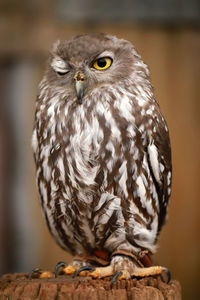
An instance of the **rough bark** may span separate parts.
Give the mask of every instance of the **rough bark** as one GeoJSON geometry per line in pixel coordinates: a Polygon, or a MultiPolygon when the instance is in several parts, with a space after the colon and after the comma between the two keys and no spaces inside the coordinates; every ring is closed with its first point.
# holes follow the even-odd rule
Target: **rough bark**
{"type": "Polygon", "coordinates": [[[165,299],[172,300],[172,299],[179,300],[181,299],[181,288],[179,282],[174,280],[167,284],[162,281],[161,277],[125,280],[117,281],[111,290],[110,285],[110,278],[103,279],[92,279],[84,277],[78,277],[74,279],[69,276],[59,276],[58,278],[40,279],[28,279],[28,274],[22,273],[18,274],[6,274],[0,278],[0,299],[7,300],[33,300],[37,299],[48,300],[80,300],[112,300],[116,299],[119,300],[149,300],[161,300],[165,299]]]}

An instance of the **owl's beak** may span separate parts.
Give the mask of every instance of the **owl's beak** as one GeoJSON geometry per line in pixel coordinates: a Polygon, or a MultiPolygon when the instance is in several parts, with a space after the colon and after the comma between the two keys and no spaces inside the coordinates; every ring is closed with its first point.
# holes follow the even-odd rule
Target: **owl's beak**
{"type": "Polygon", "coordinates": [[[79,103],[82,104],[82,100],[84,95],[85,87],[85,76],[82,72],[78,71],[75,75],[74,78],[75,82],[75,86],[77,97],[79,103]]]}

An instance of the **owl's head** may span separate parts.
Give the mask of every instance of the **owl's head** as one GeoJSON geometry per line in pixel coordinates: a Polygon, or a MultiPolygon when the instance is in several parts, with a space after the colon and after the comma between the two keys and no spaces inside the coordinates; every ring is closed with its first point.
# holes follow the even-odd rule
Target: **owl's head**
{"type": "Polygon", "coordinates": [[[117,85],[136,79],[137,76],[148,77],[148,71],[147,67],[143,62],[131,43],[125,40],[109,35],[101,33],[95,33],[97,34],[80,35],[64,41],[58,41],[53,45],[46,74],[47,81],[50,87],[54,89],[57,88],[64,90],[72,97],[77,97],[80,103],[86,94],[98,86],[110,86],[117,85]]]}

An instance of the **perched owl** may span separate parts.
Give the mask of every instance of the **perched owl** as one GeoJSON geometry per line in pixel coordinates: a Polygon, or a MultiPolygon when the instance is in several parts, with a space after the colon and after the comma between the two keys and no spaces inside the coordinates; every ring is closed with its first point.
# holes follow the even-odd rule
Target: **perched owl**
{"type": "Polygon", "coordinates": [[[88,276],[100,278],[116,274],[121,278],[129,278],[133,276],[148,276],[162,273],[165,267],[153,266],[150,255],[155,252],[158,235],[165,221],[171,188],[171,154],[168,128],[153,94],[148,68],[130,42],[110,35],[98,34],[79,35],[67,40],[57,42],[53,45],[45,74],[39,86],[39,93],[37,97],[35,119],[32,141],[37,173],[37,182],[43,211],[49,230],[58,244],[64,249],[75,256],[73,262],[63,269],[67,275],[89,268],[88,276]]]}

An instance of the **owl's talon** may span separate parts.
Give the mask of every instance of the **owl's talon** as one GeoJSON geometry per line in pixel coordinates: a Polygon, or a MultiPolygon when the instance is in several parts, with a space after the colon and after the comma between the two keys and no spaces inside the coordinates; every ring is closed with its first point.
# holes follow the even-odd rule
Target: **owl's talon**
{"type": "Polygon", "coordinates": [[[163,273],[162,271],[161,276],[162,280],[168,284],[171,280],[171,271],[168,269],[164,267],[163,268],[163,273]],[[162,275],[164,275],[165,273],[166,277],[162,275]]]}
{"type": "MultiPolygon", "coordinates": [[[[94,267],[90,266],[83,266],[80,268],[74,273],[73,278],[77,277],[81,272],[86,271],[93,271],[96,269],[94,267]]],[[[83,277],[85,275],[84,273],[83,277]]]]}
{"type": "Polygon", "coordinates": [[[123,275],[123,272],[121,271],[117,271],[119,272],[116,272],[112,278],[110,285],[111,290],[115,282],[119,277],[123,275]]]}
{"type": "Polygon", "coordinates": [[[43,271],[39,268],[35,268],[29,273],[28,278],[28,279],[37,278],[39,278],[42,272],[43,271]]]}
{"type": "Polygon", "coordinates": [[[69,265],[67,263],[63,262],[58,262],[56,265],[54,273],[56,278],[57,278],[59,269],[62,267],[66,267],[69,265]]]}

